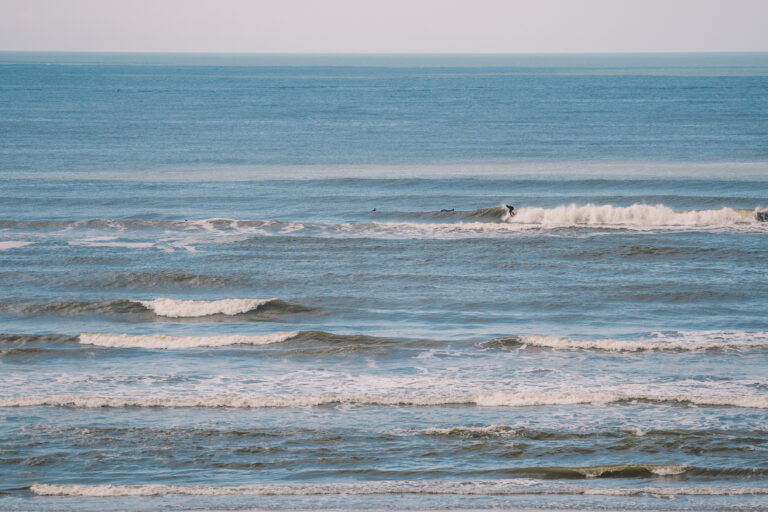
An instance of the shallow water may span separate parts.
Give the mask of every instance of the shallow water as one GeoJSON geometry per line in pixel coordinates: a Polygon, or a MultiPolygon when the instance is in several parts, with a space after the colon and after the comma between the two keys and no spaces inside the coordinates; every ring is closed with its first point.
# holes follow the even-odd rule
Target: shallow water
{"type": "Polygon", "coordinates": [[[464,61],[372,61],[372,66],[328,56],[321,67],[292,62],[174,61],[174,57],[0,55],[0,91],[0,508],[18,510],[277,509],[755,509],[768,508],[768,320],[768,224],[758,217],[768,206],[768,84],[766,56],[698,57],[583,57],[536,66],[520,56],[473,66],[464,61]]]}

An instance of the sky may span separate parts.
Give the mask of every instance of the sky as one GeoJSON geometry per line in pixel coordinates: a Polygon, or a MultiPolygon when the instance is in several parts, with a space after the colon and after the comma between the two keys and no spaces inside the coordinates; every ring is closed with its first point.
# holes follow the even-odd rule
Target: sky
{"type": "Polygon", "coordinates": [[[173,52],[238,53],[587,53],[768,51],[768,0],[0,0],[0,51],[173,52]]]}

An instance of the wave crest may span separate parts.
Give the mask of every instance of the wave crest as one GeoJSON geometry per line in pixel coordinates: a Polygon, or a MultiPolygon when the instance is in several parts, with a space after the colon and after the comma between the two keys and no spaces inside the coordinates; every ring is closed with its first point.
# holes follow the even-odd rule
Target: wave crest
{"type": "Polygon", "coordinates": [[[182,318],[210,316],[220,314],[232,316],[253,311],[264,305],[278,299],[226,299],[209,301],[197,300],[181,300],[165,298],[158,298],[150,301],[137,301],[143,306],[160,316],[172,318],[182,318]]]}
{"type": "Polygon", "coordinates": [[[125,348],[174,349],[210,347],[216,347],[234,345],[264,345],[282,342],[297,336],[300,332],[279,332],[257,336],[228,335],[216,336],[192,336],[174,337],[163,335],[137,335],[115,334],[85,333],[79,335],[79,343],[84,344],[106,347],[125,348]]]}
{"type": "MultiPolygon", "coordinates": [[[[451,342],[438,340],[404,339],[371,336],[362,334],[338,334],[321,331],[294,331],[252,335],[228,334],[206,336],[170,336],[161,334],[139,335],[104,333],[81,333],[79,337],[62,334],[14,334],[0,333],[0,346],[64,344],[78,341],[82,344],[124,348],[132,347],[153,348],[185,348],[239,345],[263,345],[287,341],[291,341],[289,354],[325,356],[359,352],[384,352],[394,350],[420,349],[445,345],[451,342]]],[[[664,351],[675,352],[751,350],[768,348],[768,332],[726,331],[668,331],[651,333],[641,340],[621,341],[606,339],[578,340],[553,336],[525,335],[496,338],[475,344],[482,349],[493,349],[536,350],[540,349],[601,351],[618,353],[664,351]]],[[[120,307],[145,309],[137,303],[126,302],[120,307]]],[[[282,301],[275,301],[278,307],[282,301]]]]}
{"type": "Polygon", "coordinates": [[[23,396],[0,398],[0,407],[22,407],[51,406],[81,408],[116,408],[133,407],[176,408],[287,408],[332,405],[381,406],[421,406],[472,405],[490,407],[516,407],[572,405],[602,405],[640,402],[663,405],[688,405],[768,409],[768,396],[701,396],[681,394],[677,395],[637,395],[612,392],[586,393],[562,392],[529,392],[497,391],[455,396],[401,396],[331,395],[259,397],[237,396],[221,396],[209,397],[197,396],[181,398],[167,397],[145,398],[85,396],[23,396]]]}
{"type": "Polygon", "coordinates": [[[549,209],[534,207],[521,207],[515,216],[506,221],[513,224],[536,225],[544,227],[605,227],[637,229],[667,227],[671,228],[680,227],[723,227],[757,223],[760,211],[756,210],[743,210],[728,208],[709,210],[675,210],[662,204],[655,205],[637,204],[626,207],[588,204],[581,206],[573,205],[564,205],[549,209]]]}
{"type": "Polygon", "coordinates": [[[679,488],[647,487],[617,488],[591,487],[540,487],[532,485],[533,481],[522,479],[508,479],[489,481],[463,481],[453,482],[421,480],[298,484],[290,485],[208,486],[188,486],[153,484],[145,485],[62,485],[35,483],[30,486],[30,491],[35,495],[49,496],[113,497],[124,496],[160,496],[172,494],[200,496],[243,495],[290,496],[305,495],[364,495],[387,494],[462,495],[568,495],[647,496],[665,498],[676,496],[727,496],[768,495],[768,488],[731,488],[683,487],[679,488]]]}
{"type": "MultiPolygon", "coordinates": [[[[396,212],[377,212],[376,219],[368,222],[344,222],[340,223],[214,218],[199,220],[127,220],[93,219],[86,221],[22,221],[0,220],[0,227],[19,229],[30,228],[89,229],[96,228],[114,230],[123,234],[127,231],[162,230],[163,238],[174,232],[184,236],[161,249],[170,250],[213,239],[220,243],[244,240],[243,236],[312,236],[338,238],[398,238],[405,237],[428,238],[457,238],[502,236],[519,232],[566,228],[587,229],[616,229],[650,231],[662,229],[704,231],[734,229],[764,232],[768,230],[768,211],[759,208],[747,209],[722,208],[697,210],[676,210],[663,204],[650,205],[638,203],[628,206],[590,204],[561,205],[551,208],[524,206],[516,207],[516,216],[510,216],[505,206],[495,206],[468,211],[396,212]]],[[[150,242],[118,241],[111,239],[85,238],[69,242],[78,245],[118,245],[141,247],[155,246],[155,238],[150,242]]]]}
{"type": "Polygon", "coordinates": [[[580,340],[558,337],[535,335],[524,335],[493,339],[479,344],[482,348],[505,348],[509,347],[520,348],[534,347],[547,348],[558,350],[592,350],[612,352],[626,352],[669,351],[673,352],[700,351],[744,350],[768,347],[768,332],[751,333],[732,331],[681,331],[668,336],[663,333],[654,333],[653,337],[639,341],[622,341],[607,339],[580,340]]]}
{"type": "Polygon", "coordinates": [[[202,300],[184,300],[165,298],[157,298],[149,300],[120,299],[116,300],[95,302],[67,301],[36,304],[20,304],[0,303],[0,311],[25,314],[45,314],[68,315],[85,314],[130,315],[152,319],[160,318],[191,319],[207,317],[252,317],[255,312],[267,318],[271,315],[310,312],[311,308],[273,298],[267,299],[227,299],[206,301],[202,300]]]}

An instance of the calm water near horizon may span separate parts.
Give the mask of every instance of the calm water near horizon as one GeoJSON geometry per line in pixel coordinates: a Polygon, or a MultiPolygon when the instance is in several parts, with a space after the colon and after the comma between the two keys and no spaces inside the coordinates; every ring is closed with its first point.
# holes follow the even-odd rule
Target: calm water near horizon
{"type": "Polygon", "coordinates": [[[0,510],[130,510],[245,509],[768,510],[768,263],[768,58],[768,54],[638,55],[357,56],[64,54],[0,53],[0,510]]]}

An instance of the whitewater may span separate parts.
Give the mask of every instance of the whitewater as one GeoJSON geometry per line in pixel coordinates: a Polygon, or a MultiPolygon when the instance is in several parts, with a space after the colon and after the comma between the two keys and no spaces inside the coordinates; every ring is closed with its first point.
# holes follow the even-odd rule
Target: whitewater
{"type": "Polygon", "coordinates": [[[483,392],[472,395],[419,397],[330,395],[291,397],[205,397],[183,398],[156,398],[146,399],[125,397],[119,398],[80,396],[53,396],[47,397],[27,396],[7,398],[0,398],[0,407],[22,407],[55,406],[85,408],[157,407],[166,408],[248,408],[307,407],[333,404],[344,405],[407,406],[476,405],[490,407],[517,407],[588,404],[602,405],[625,402],[644,402],[666,404],[742,407],[764,409],[768,408],[768,396],[755,396],[733,397],[726,396],[654,395],[630,395],[612,392],[594,393],[552,392],[483,392]]]}

